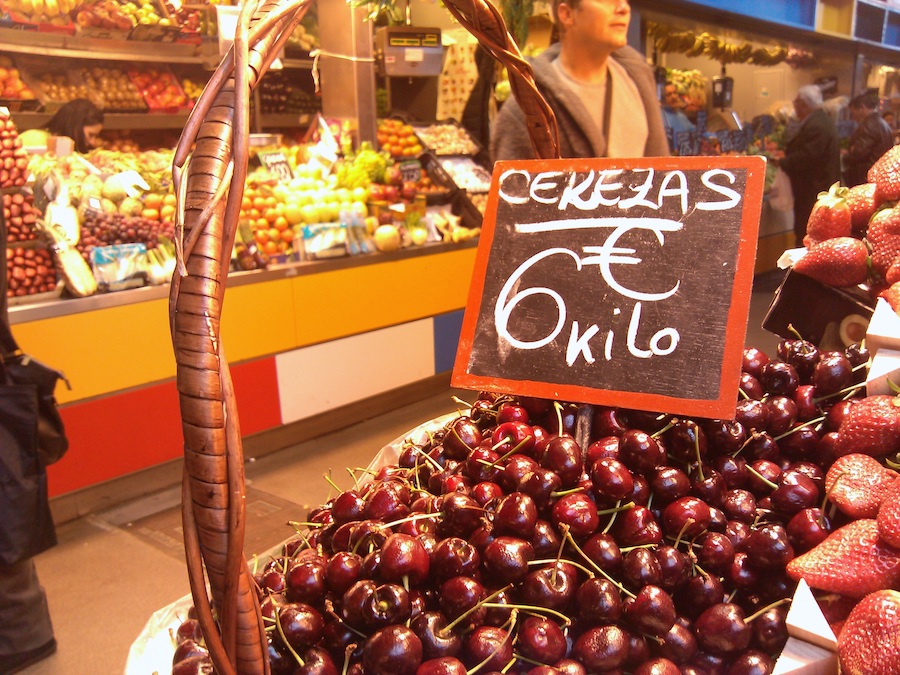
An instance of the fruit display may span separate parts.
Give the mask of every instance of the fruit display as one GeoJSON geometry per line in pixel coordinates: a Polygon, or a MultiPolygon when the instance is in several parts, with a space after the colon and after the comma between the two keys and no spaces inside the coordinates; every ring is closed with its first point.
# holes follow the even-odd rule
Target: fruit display
{"type": "Polygon", "coordinates": [[[75,99],[88,97],[88,87],[83,83],[75,83],[70,80],[67,71],[59,71],[43,72],[36,76],[34,80],[41,101],[46,109],[58,108],[60,105],[75,99]]]}
{"type": "Polygon", "coordinates": [[[81,4],[79,0],[4,0],[4,4],[9,10],[14,19],[21,19],[25,22],[35,24],[48,24],[59,27],[70,26],[71,22],[68,15],[81,4]]]}
{"type": "Polygon", "coordinates": [[[101,109],[112,112],[135,111],[144,111],[148,108],[143,97],[129,77],[121,68],[96,66],[83,67],[76,70],[76,78],[81,80],[87,90],[88,97],[101,109]]]}
{"type": "Polygon", "coordinates": [[[107,33],[111,31],[117,31],[126,35],[136,24],[136,20],[129,11],[125,9],[126,5],[121,5],[115,0],[99,0],[82,5],[74,14],[75,22],[79,30],[84,31],[96,30],[102,33],[107,33]]]}
{"type": "Polygon", "coordinates": [[[2,196],[4,220],[6,224],[7,242],[12,243],[35,240],[37,236],[35,225],[40,214],[34,205],[34,197],[30,192],[18,191],[4,191],[2,196]]]}
{"type": "Polygon", "coordinates": [[[437,155],[475,155],[481,150],[480,146],[473,140],[466,130],[453,123],[437,123],[427,126],[415,126],[414,130],[423,145],[437,155]]]}
{"type": "Polygon", "coordinates": [[[23,149],[16,125],[9,116],[8,112],[0,112],[0,188],[15,187],[25,185],[28,174],[28,153],[23,149]]]}
{"type": "Polygon", "coordinates": [[[130,18],[132,22],[132,26],[143,25],[153,26],[157,25],[166,26],[173,25],[166,11],[156,4],[155,0],[129,0],[122,3],[120,11],[130,18]]]}
{"type": "Polygon", "coordinates": [[[471,193],[467,194],[468,198],[471,202],[482,215],[485,213],[487,204],[487,193],[471,193]]]}
{"type": "Polygon", "coordinates": [[[52,256],[48,249],[40,247],[33,247],[9,246],[6,251],[7,257],[6,263],[7,273],[7,297],[19,297],[54,291],[57,285],[57,273],[52,256]]]}
{"type": "Polygon", "coordinates": [[[843,287],[864,284],[873,301],[879,297],[884,298],[896,312],[900,313],[900,183],[900,147],[893,147],[873,165],[868,174],[868,183],[848,188],[835,184],[829,191],[820,194],[808,219],[804,241],[806,251],[792,265],[793,270],[828,286],[843,287]]]}
{"type": "MultiPolygon", "coordinates": [[[[807,581],[839,639],[839,655],[848,672],[890,673],[888,666],[871,671],[857,663],[897,663],[896,629],[900,576],[900,476],[892,466],[900,447],[900,409],[891,398],[864,395],[868,352],[857,343],[842,351],[822,351],[804,339],[783,339],[772,357],[753,347],[744,350],[739,398],[732,419],[699,419],[601,406],[590,407],[588,432],[576,431],[578,404],[485,392],[461,410],[420,427],[355,476],[357,481],[293,525],[302,531],[258,563],[255,578],[267,633],[272,674],[293,673],[299,664],[322,664],[322,672],[465,673],[485,669],[510,673],[771,673],[789,634],[785,618],[798,580],[807,581]]],[[[189,618],[176,633],[176,664],[189,652],[198,661],[206,660],[195,621],[189,618]]]]}
{"type": "Polygon", "coordinates": [[[33,91],[23,80],[20,72],[11,58],[0,55],[0,99],[5,99],[11,101],[32,101],[36,99],[36,95],[33,91]]]}
{"type": "Polygon", "coordinates": [[[160,246],[161,238],[171,239],[174,234],[174,226],[172,222],[165,222],[140,215],[126,215],[119,213],[107,213],[89,210],[83,213],[81,224],[81,236],[76,248],[86,262],[90,263],[92,248],[99,246],[135,243],[144,244],[148,252],[160,246]]]}
{"type": "Polygon", "coordinates": [[[269,72],[260,82],[260,100],[263,113],[282,113],[313,114],[321,110],[321,102],[319,97],[306,91],[295,82],[293,78],[282,71],[269,72]]]}
{"type": "Polygon", "coordinates": [[[198,82],[188,77],[182,77],[180,81],[183,90],[190,101],[195,102],[199,97],[203,90],[205,83],[198,82]]]}
{"type": "Polygon", "coordinates": [[[397,118],[387,118],[378,121],[376,136],[379,148],[395,158],[416,157],[422,153],[423,148],[412,126],[397,118]]]}
{"type": "Polygon", "coordinates": [[[449,175],[457,187],[475,193],[489,192],[491,180],[491,173],[470,157],[440,157],[439,161],[441,166],[449,175]]]}
{"type": "Polygon", "coordinates": [[[176,77],[167,69],[153,68],[142,69],[136,68],[128,69],[127,75],[140,93],[151,111],[184,109],[190,106],[191,100],[181,87],[176,77]]]}

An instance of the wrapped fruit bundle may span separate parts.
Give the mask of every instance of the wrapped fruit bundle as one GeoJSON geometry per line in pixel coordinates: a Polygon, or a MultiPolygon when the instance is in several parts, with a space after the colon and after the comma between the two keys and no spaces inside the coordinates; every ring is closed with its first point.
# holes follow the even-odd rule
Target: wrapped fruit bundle
{"type": "MultiPolygon", "coordinates": [[[[897,641],[877,641],[886,629],[870,627],[895,611],[900,568],[897,476],[887,461],[900,450],[900,410],[890,397],[864,397],[868,353],[858,344],[839,352],[822,352],[804,339],[783,340],[772,358],[757,349],[744,350],[739,398],[732,419],[705,420],[606,407],[584,408],[592,420],[585,434],[575,404],[483,392],[466,411],[435,420],[379,456],[363,480],[309,513],[299,535],[285,542],[254,574],[269,640],[268,652],[272,674],[303,672],[409,675],[432,673],[770,673],[787,639],[786,612],[800,577],[845,609],[828,617],[835,629],[846,619],[841,636],[841,657],[849,665],[881,649],[880,662],[898,663],[897,641]]],[[[212,668],[194,618],[176,632],[175,672],[202,672],[212,668]]],[[[847,672],[896,672],[879,668],[847,672]]]]}
{"type": "Polygon", "coordinates": [[[15,192],[4,192],[2,198],[4,215],[7,233],[7,242],[11,243],[36,240],[37,236],[35,229],[38,213],[34,205],[34,196],[30,193],[19,191],[15,192]]]}
{"type": "Polygon", "coordinates": [[[879,159],[869,170],[867,183],[848,188],[836,184],[828,191],[820,194],[807,223],[807,233],[803,241],[808,251],[792,265],[794,270],[829,286],[840,287],[866,284],[872,298],[883,297],[900,313],[900,207],[900,146],[895,146],[879,159]]]}
{"type": "Polygon", "coordinates": [[[0,117],[0,188],[22,186],[26,183],[29,158],[21,143],[16,125],[7,112],[1,112],[0,117]]]}

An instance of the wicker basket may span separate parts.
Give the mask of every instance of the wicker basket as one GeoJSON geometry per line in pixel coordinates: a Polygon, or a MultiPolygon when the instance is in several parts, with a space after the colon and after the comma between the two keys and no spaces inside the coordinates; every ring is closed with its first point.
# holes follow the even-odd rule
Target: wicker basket
{"type": "MultiPolygon", "coordinates": [[[[192,597],[212,659],[219,675],[269,673],[266,638],[254,583],[243,552],[245,487],[241,436],[233,387],[219,328],[230,260],[248,166],[249,138],[249,106],[251,93],[303,17],[311,0],[268,0],[261,3],[245,2],[239,17],[233,47],[223,59],[195,105],[176,149],[173,170],[177,197],[178,268],[172,282],[169,308],[185,450],[182,509],[187,564],[192,597]]],[[[500,12],[487,0],[445,0],[445,6],[509,72],[512,91],[525,113],[531,140],[540,158],[558,157],[556,120],[534,83],[531,70],[507,31],[500,12]]]]}

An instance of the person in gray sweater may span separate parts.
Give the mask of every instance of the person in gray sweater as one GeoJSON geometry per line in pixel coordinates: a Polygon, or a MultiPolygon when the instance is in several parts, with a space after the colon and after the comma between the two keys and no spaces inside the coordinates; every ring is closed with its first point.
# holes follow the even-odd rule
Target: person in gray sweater
{"type": "MultiPolygon", "coordinates": [[[[628,0],[553,0],[552,9],[560,40],[530,61],[537,86],[555,115],[559,131],[560,157],[567,158],[665,156],[670,154],[658,99],[654,73],[644,57],[626,44],[630,13],[628,0]]],[[[493,160],[532,159],[537,157],[526,128],[524,115],[516,100],[510,97],[503,105],[493,124],[489,151],[493,160]]]]}

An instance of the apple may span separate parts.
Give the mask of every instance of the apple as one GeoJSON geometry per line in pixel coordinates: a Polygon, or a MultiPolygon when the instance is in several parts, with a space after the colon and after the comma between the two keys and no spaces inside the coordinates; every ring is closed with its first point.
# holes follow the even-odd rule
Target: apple
{"type": "Polygon", "coordinates": [[[378,227],[373,235],[375,244],[379,251],[386,252],[396,251],[400,248],[401,238],[399,230],[393,225],[384,224],[378,227]]]}

